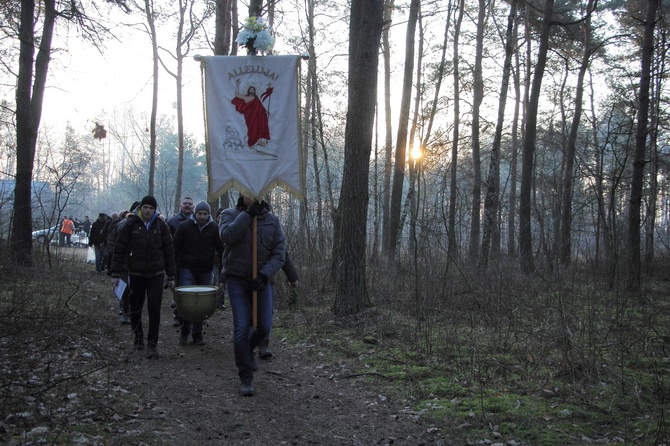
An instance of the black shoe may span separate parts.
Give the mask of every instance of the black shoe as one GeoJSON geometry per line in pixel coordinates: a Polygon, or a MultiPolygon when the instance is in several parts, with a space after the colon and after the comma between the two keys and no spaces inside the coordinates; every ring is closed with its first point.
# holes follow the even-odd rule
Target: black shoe
{"type": "Polygon", "coordinates": [[[148,359],[158,359],[159,357],[159,355],[156,346],[150,345],[148,349],[147,356],[148,359]]]}
{"type": "Polygon", "coordinates": [[[126,325],[130,324],[130,322],[128,318],[125,314],[121,314],[120,318],[120,322],[122,325],[126,325]]]}
{"type": "Polygon", "coordinates": [[[137,341],[135,341],[134,346],[135,349],[138,350],[143,350],[145,347],[144,342],[141,340],[137,341]]]}
{"type": "Polygon", "coordinates": [[[185,346],[187,343],[187,336],[180,336],[179,341],[179,345],[181,346],[185,346]]]}
{"type": "Polygon", "coordinates": [[[240,394],[243,396],[249,397],[254,396],[255,392],[255,389],[251,383],[242,383],[240,387],[240,394]]]}
{"type": "Polygon", "coordinates": [[[268,359],[272,357],[274,355],[268,350],[268,346],[264,345],[260,345],[259,348],[259,358],[264,359],[268,359]]]}
{"type": "Polygon", "coordinates": [[[194,337],[193,340],[193,344],[196,345],[200,346],[205,345],[205,342],[202,337],[194,337]]]}

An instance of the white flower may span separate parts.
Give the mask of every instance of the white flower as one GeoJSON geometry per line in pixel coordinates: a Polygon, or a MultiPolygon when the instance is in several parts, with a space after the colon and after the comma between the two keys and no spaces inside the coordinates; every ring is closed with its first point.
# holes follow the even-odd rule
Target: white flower
{"type": "Polygon", "coordinates": [[[271,35],[263,18],[253,16],[246,19],[242,29],[239,33],[236,40],[237,44],[247,48],[247,50],[254,52],[258,51],[262,52],[266,52],[271,50],[274,44],[274,37],[271,35]]]}

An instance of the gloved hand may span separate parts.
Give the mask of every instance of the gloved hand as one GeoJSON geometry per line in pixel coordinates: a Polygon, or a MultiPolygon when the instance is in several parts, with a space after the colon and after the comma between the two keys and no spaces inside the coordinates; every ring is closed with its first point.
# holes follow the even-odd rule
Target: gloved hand
{"type": "Polygon", "coordinates": [[[258,275],[250,281],[250,287],[254,290],[258,291],[266,285],[268,281],[266,276],[262,273],[258,273],[258,275]]]}
{"type": "Polygon", "coordinates": [[[259,201],[254,201],[246,210],[247,213],[253,218],[260,214],[261,210],[261,206],[259,201]]]}

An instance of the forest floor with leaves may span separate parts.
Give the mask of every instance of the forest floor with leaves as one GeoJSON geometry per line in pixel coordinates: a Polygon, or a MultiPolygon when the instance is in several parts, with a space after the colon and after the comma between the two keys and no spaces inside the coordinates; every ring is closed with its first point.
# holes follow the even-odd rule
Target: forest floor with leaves
{"type": "Polygon", "coordinates": [[[254,381],[255,397],[243,397],[238,394],[239,382],[232,349],[232,321],[230,308],[216,311],[205,327],[205,346],[178,346],[178,330],[172,327],[171,291],[164,293],[158,360],[147,360],[145,351],[134,351],[130,326],[120,324],[117,304],[107,275],[95,273],[95,267],[84,262],[85,249],[74,249],[67,263],[52,257],[55,267],[41,266],[39,273],[3,266],[3,324],[0,338],[1,390],[0,443],[11,445],[49,444],[220,445],[248,444],[253,445],[392,445],[451,444],[448,434],[421,419],[420,415],[397,399],[392,388],[368,382],[364,374],[353,374],[340,363],[330,363],[315,344],[273,339],[270,346],[274,356],[268,360],[260,360],[254,381]]]}
{"type": "Polygon", "coordinates": [[[145,351],[134,351],[132,330],[119,322],[118,306],[109,277],[85,262],[85,248],[53,251],[30,268],[17,268],[0,252],[0,436],[0,444],[17,445],[351,445],[562,446],[588,444],[611,445],[668,445],[670,426],[666,416],[670,395],[669,352],[670,336],[670,277],[663,275],[646,286],[644,302],[632,300],[628,294],[604,288],[589,275],[544,287],[511,270],[487,277],[486,286],[478,287],[483,278],[475,274],[450,281],[448,290],[426,290],[425,312],[417,313],[408,302],[410,282],[394,269],[370,271],[375,280],[369,291],[373,300],[383,303],[350,317],[334,317],[330,310],[334,296],[307,276],[319,268],[305,269],[305,284],[292,306],[284,282],[277,281],[271,360],[259,360],[254,397],[241,397],[232,344],[232,316],[229,308],[216,311],[206,324],[204,346],[178,345],[179,331],[172,326],[171,291],[164,292],[158,360],[147,360],[145,351]]]}

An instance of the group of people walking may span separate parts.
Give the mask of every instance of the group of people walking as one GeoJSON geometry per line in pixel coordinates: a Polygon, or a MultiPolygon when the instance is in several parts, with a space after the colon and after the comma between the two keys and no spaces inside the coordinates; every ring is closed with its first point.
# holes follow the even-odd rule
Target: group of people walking
{"type": "MultiPolygon", "coordinates": [[[[146,196],[139,202],[135,202],[128,211],[113,214],[109,228],[105,231],[106,217],[102,213],[91,228],[90,245],[96,249],[96,271],[101,272],[107,267],[115,291],[126,287],[120,298],[121,323],[130,323],[134,338],[134,349],[141,350],[147,349],[147,359],[157,359],[161,309],[164,288],[172,288],[191,285],[211,286],[220,283],[225,284],[233,316],[233,350],[240,380],[240,395],[254,396],[253,375],[258,368],[254,350],[259,347],[259,356],[264,359],[272,356],[268,349],[268,339],[272,326],[273,302],[273,282],[277,273],[283,269],[292,287],[298,283],[298,274],[286,254],[286,243],[283,230],[278,218],[266,202],[241,195],[235,207],[217,212],[218,222],[213,219],[209,204],[204,201],[195,204],[191,197],[183,197],[179,212],[167,219],[160,216],[156,199],[152,196],[146,196]],[[145,300],[147,304],[148,328],[145,342],[142,314],[145,300]],[[256,254],[253,253],[253,234],[254,220],[257,228],[256,254]],[[255,293],[257,300],[257,314],[252,314],[252,297],[255,293]],[[105,267],[105,251],[108,263],[105,267]]],[[[180,328],[179,345],[187,345],[190,337],[195,345],[204,345],[203,323],[177,319],[180,328]]]]}

